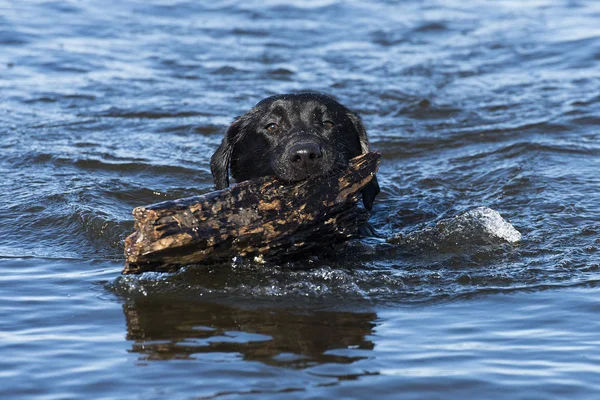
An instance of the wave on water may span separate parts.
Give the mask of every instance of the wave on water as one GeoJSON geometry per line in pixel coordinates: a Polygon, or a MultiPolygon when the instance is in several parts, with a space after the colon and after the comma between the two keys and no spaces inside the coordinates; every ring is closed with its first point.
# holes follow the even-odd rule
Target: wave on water
{"type": "MultiPolygon", "coordinates": [[[[121,276],[110,287],[121,296],[132,299],[165,295],[189,299],[204,299],[216,301],[231,301],[251,298],[256,302],[279,297],[284,305],[325,302],[366,303],[392,301],[428,301],[474,291],[468,284],[474,282],[469,272],[478,264],[493,264],[515,252],[513,246],[521,240],[521,234],[495,211],[488,208],[479,207],[405,236],[399,235],[386,241],[374,238],[348,242],[336,252],[334,259],[323,259],[314,255],[303,260],[285,263],[261,262],[234,257],[230,263],[201,266],[191,266],[172,274],[147,272],[137,276],[121,276]],[[456,267],[459,259],[465,265],[456,267]]],[[[515,281],[509,278],[498,280],[502,268],[495,268],[478,276],[480,284],[485,279],[508,286],[515,281]]]]}

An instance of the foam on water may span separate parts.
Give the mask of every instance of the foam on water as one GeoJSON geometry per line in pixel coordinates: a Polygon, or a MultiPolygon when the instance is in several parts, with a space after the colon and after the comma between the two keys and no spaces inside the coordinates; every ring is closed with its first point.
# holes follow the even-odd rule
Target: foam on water
{"type": "Polygon", "coordinates": [[[449,218],[443,219],[434,224],[425,225],[413,230],[406,234],[398,234],[388,239],[389,243],[395,244],[409,251],[424,252],[461,252],[477,250],[478,247],[500,245],[506,243],[515,244],[521,241],[521,234],[496,211],[486,207],[478,207],[449,218]]]}
{"type": "Polygon", "coordinates": [[[491,238],[497,238],[502,241],[510,243],[516,243],[522,240],[522,234],[514,228],[510,223],[503,219],[499,212],[486,207],[479,207],[468,211],[460,215],[456,218],[457,230],[468,229],[473,229],[477,235],[478,232],[483,236],[487,236],[491,238]],[[469,228],[463,228],[466,224],[469,228]]]}

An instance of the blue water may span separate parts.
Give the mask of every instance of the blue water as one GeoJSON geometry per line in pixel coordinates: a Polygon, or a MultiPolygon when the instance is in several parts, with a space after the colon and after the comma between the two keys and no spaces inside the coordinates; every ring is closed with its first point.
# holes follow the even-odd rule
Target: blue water
{"type": "Polygon", "coordinates": [[[0,335],[0,399],[19,399],[377,398],[596,399],[600,397],[600,27],[600,3],[592,1],[331,1],[172,2],[168,1],[0,1],[0,335]],[[267,95],[304,90],[325,91],[362,116],[374,148],[384,155],[378,177],[382,188],[371,222],[384,236],[414,232],[468,209],[484,205],[498,211],[524,235],[521,244],[411,253],[376,238],[349,243],[337,260],[260,265],[248,262],[187,268],[177,273],[123,276],[123,240],[133,229],[133,207],[208,192],[212,185],[208,162],[230,121],[267,95]]]}

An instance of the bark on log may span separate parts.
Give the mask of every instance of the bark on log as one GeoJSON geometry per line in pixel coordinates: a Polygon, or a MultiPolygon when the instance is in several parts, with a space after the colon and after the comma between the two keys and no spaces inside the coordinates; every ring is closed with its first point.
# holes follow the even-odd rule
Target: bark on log
{"type": "Polygon", "coordinates": [[[184,265],[219,261],[236,256],[262,256],[266,259],[278,258],[304,252],[316,246],[320,248],[357,236],[359,227],[369,219],[369,212],[357,206],[361,191],[371,180],[377,171],[380,157],[379,153],[367,153],[351,160],[348,168],[333,175],[289,185],[270,177],[243,182],[233,187],[199,196],[164,202],[134,209],[135,231],[125,241],[126,264],[123,274],[134,274],[146,271],[173,271],[184,265]]]}

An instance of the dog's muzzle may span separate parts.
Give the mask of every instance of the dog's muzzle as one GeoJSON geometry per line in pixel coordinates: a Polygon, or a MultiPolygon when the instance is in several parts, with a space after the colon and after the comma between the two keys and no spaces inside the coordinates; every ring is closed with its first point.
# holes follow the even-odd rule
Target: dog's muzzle
{"type": "Polygon", "coordinates": [[[321,170],[320,165],[323,158],[323,154],[319,145],[312,142],[307,142],[294,145],[289,149],[288,160],[290,167],[300,173],[305,172],[307,176],[312,174],[311,172],[321,170]]]}

